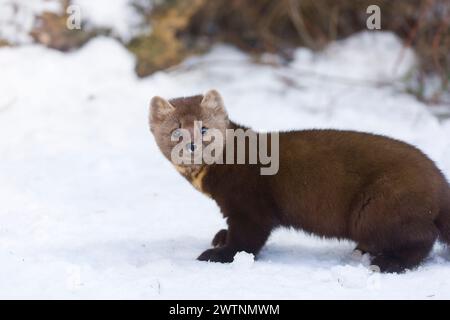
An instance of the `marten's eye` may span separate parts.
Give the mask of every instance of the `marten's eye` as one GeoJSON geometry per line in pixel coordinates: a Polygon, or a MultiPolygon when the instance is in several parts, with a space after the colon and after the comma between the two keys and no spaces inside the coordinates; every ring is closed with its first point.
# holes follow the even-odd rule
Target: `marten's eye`
{"type": "Polygon", "coordinates": [[[201,134],[204,135],[205,135],[208,129],[209,128],[203,127],[201,129],[201,134]]]}
{"type": "Polygon", "coordinates": [[[178,127],[177,129],[173,130],[171,135],[173,139],[178,139],[181,135],[181,131],[178,127]]]}

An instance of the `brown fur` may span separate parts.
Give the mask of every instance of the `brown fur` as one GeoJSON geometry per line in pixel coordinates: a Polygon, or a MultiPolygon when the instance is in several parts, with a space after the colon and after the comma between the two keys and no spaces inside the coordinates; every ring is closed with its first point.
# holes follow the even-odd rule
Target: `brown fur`
{"type": "MultiPolygon", "coordinates": [[[[331,130],[307,130],[280,133],[280,153],[279,172],[274,175],[260,175],[259,165],[226,164],[194,165],[177,169],[201,191],[211,196],[217,203],[227,220],[228,230],[220,230],[213,239],[214,248],[207,250],[199,256],[199,260],[231,262],[236,252],[241,251],[257,254],[274,228],[281,226],[292,227],[324,237],[354,240],[362,251],[370,253],[373,264],[378,265],[383,272],[398,272],[415,267],[427,256],[438,237],[446,243],[450,243],[450,187],[445,178],[432,161],[416,148],[405,143],[382,136],[359,132],[331,130]]],[[[174,145],[166,140],[176,123],[189,128],[194,120],[203,120],[209,127],[226,128],[240,127],[228,120],[220,95],[214,90],[205,95],[167,101],[157,97],[152,100],[150,124],[156,140],[163,153],[169,160],[170,148],[174,145]],[[158,105],[170,103],[170,110],[162,110],[158,105]],[[208,99],[213,102],[205,104],[208,99]]]]}

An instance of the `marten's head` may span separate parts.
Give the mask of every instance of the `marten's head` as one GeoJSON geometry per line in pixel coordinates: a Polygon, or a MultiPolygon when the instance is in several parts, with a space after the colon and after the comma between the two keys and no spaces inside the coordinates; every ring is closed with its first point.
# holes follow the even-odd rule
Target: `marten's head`
{"type": "Polygon", "coordinates": [[[221,95],[215,90],[210,90],[204,95],[199,95],[188,97],[166,100],[157,96],[153,97],[150,104],[150,113],[149,117],[150,129],[154,136],[158,146],[166,158],[174,164],[178,166],[198,166],[199,162],[204,163],[206,153],[215,157],[221,156],[225,140],[219,141],[218,137],[224,137],[229,124],[228,116],[221,95]]]}

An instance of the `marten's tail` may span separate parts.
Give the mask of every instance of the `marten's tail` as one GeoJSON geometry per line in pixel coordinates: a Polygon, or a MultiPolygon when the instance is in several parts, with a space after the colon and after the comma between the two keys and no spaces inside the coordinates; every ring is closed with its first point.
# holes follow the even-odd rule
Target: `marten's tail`
{"type": "Polygon", "coordinates": [[[435,222],[440,234],[440,239],[444,242],[450,245],[450,188],[449,188],[446,196],[444,197],[440,212],[435,222]]]}

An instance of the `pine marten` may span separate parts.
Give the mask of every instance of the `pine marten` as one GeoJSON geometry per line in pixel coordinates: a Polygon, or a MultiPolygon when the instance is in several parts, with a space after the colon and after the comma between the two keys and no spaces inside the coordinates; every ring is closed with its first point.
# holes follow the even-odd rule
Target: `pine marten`
{"type": "MultiPolygon", "coordinates": [[[[174,159],[173,151],[178,145],[184,160],[194,155],[200,145],[205,150],[212,140],[198,139],[214,129],[228,139],[227,130],[252,130],[229,120],[222,98],[216,90],[210,90],[206,94],[168,100],[153,96],[150,105],[149,123],[156,142],[165,157],[174,163],[177,170],[199,190],[216,201],[227,222],[228,230],[220,230],[212,240],[213,248],[206,250],[197,259],[202,261],[231,262],[237,252],[243,251],[257,255],[275,227],[291,227],[326,238],[348,239],[357,243],[357,249],[370,255],[372,264],[378,267],[381,272],[399,272],[416,267],[427,257],[437,239],[450,245],[450,187],[445,177],[431,160],[415,147],[384,136],[352,131],[328,130],[306,130],[275,133],[278,139],[278,151],[274,146],[274,140],[269,139],[269,151],[278,152],[278,171],[274,174],[262,174],[261,169],[264,165],[260,163],[226,163],[224,160],[228,151],[228,140],[213,152],[216,162],[180,163],[180,159],[174,159]],[[181,130],[191,134],[190,140],[180,142],[183,137],[181,130]]],[[[258,139],[263,135],[255,132],[258,139]]],[[[250,151],[247,145],[244,150],[250,151]]]]}

